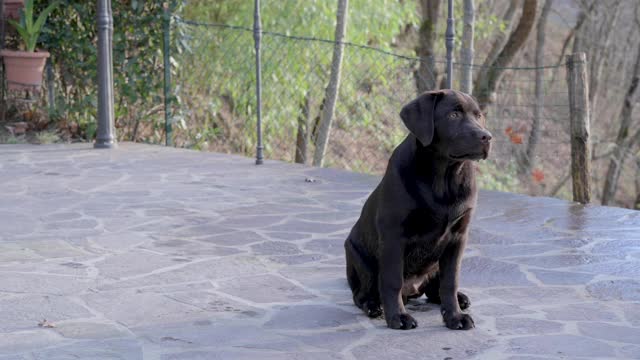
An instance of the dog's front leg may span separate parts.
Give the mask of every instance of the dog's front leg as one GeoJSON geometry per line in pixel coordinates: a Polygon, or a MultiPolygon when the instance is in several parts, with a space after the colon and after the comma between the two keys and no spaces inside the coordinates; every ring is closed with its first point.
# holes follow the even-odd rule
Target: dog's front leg
{"type": "Polygon", "coordinates": [[[467,236],[465,230],[457,239],[453,239],[440,258],[439,262],[440,272],[440,286],[441,312],[446,326],[451,329],[461,329],[465,330],[473,328],[475,326],[472,318],[467,314],[462,313],[459,304],[457,293],[460,264],[467,236]]]}
{"type": "Polygon", "coordinates": [[[401,291],[403,284],[403,260],[404,250],[403,241],[399,238],[389,237],[383,239],[379,259],[379,289],[384,312],[384,316],[388,326],[393,329],[412,329],[417,327],[417,321],[407,313],[404,307],[401,291]]]}

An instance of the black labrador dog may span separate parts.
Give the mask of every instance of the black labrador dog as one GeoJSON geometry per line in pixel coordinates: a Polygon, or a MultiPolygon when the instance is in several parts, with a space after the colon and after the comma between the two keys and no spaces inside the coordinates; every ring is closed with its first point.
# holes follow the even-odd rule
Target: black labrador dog
{"type": "Polygon", "coordinates": [[[426,295],[430,302],[441,304],[441,312],[446,326],[451,329],[469,329],[475,327],[470,315],[460,312],[470,305],[468,297],[457,291],[460,264],[467,237],[469,225],[477,199],[474,160],[486,159],[490,149],[491,133],[485,129],[484,118],[476,101],[466,94],[451,90],[425,92],[403,108],[399,116],[411,133],[393,152],[382,180],[366,201],[360,216],[345,242],[348,282],[352,291],[354,303],[370,317],[379,317],[383,314],[389,328],[396,329],[413,329],[418,323],[405,309],[407,299],[426,295]]]}

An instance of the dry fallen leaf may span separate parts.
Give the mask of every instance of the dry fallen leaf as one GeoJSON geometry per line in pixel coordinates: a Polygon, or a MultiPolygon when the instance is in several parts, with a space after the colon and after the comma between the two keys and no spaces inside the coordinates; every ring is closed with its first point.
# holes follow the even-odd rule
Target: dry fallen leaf
{"type": "Polygon", "coordinates": [[[510,133],[510,141],[515,144],[522,144],[523,142],[523,140],[522,135],[516,133],[512,133],[511,135],[510,133]]]}
{"type": "Polygon", "coordinates": [[[535,182],[541,183],[544,179],[545,176],[543,171],[539,169],[534,169],[532,172],[532,177],[535,182]]]}
{"type": "Polygon", "coordinates": [[[55,324],[54,324],[50,322],[45,319],[44,319],[38,323],[39,328],[40,327],[47,328],[54,328],[56,327],[55,324]]]}

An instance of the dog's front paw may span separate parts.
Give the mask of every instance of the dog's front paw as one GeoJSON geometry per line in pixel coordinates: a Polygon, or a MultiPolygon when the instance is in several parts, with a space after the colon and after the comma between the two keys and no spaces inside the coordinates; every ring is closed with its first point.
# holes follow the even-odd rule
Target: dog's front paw
{"type": "Polygon", "coordinates": [[[398,314],[394,315],[387,319],[387,324],[389,328],[394,329],[399,329],[406,330],[413,329],[417,327],[417,321],[410,315],[406,313],[398,314]]]}
{"type": "Polygon", "coordinates": [[[446,324],[447,328],[455,330],[468,330],[475,327],[474,322],[470,315],[462,313],[456,313],[448,312],[444,310],[441,310],[443,318],[443,320],[446,324]]]}

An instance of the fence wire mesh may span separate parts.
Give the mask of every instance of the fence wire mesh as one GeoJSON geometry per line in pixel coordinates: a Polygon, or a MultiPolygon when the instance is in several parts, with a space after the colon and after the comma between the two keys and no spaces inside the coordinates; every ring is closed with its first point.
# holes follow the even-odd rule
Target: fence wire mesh
{"type": "MultiPolygon", "coordinates": [[[[172,86],[176,100],[172,110],[176,145],[255,156],[256,142],[255,56],[252,27],[190,21],[175,15],[171,34],[178,45],[174,80],[172,86]]],[[[506,68],[488,110],[487,125],[494,136],[492,153],[489,160],[480,164],[480,183],[484,188],[538,194],[570,196],[568,184],[570,165],[569,110],[564,63],[542,68],[527,66],[506,68]],[[538,123],[539,137],[536,148],[527,151],[533,125],[538,123]],[[536,98],[536,71],[541,71],[542,97],[536,98]]],[[[416,79],[427,76],[440,85],[445,69],[444,55],[435,57],[428,73],[417,74],[421,60],[415,56],[397,53],[366,45],[345,43],[339,94],[324,164],[331,167],[376,174],[383,172],[392,151],[408,133],[398,115],[402,106],[417,95],[416,79]]],[[[265,158],[310,163],[314,152],[315,131],[319,120],[330,72],[334,41],[273,31],[264,26],[262,40],[262,115],[265,158]]],[[[463,64],[454,63],[454,85],[463,68],[463,64]]],[[[475,64],[472,68],[474,79],[484,68],[475,64]]],[[[481,64],[483,60],[479,56],[475,63],[481,64]]]]}

